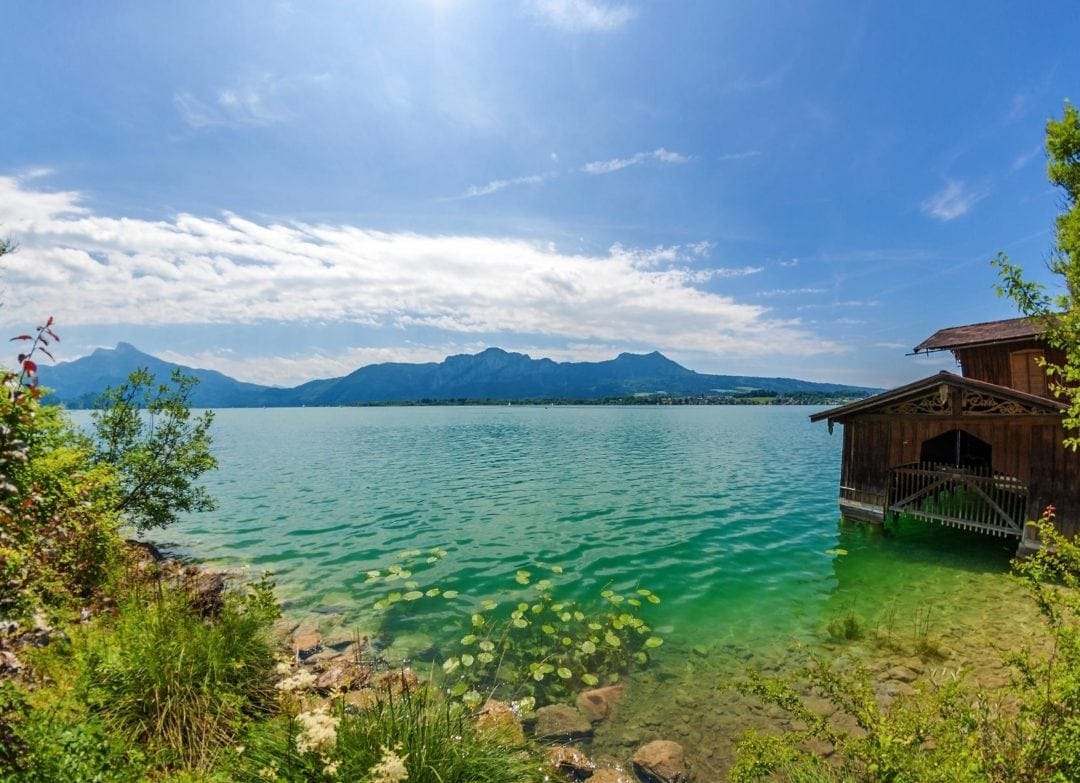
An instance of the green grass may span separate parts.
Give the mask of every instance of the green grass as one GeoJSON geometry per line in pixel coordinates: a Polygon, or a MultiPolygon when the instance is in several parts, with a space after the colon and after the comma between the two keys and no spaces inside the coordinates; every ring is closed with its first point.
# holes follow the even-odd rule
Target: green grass
{"type": "Polygon", "coordinates": [[[256,782],[271,776],[278,781],[298,783],[312,781],[393,781],[393,777],[379,777],[377,766],[391,755],[404,761],[409,783],[527,783],[545,780],[545,771],[535,751],[510,739],[505,733],[478,731],[472,711],[424,685],[395,696],[386,693],[372,709],[362,710],[345,709],[338,701],[325,717],[338,721],[333,739],[313,749],[306,743],[301,721],[286,715],[260,726],[245,738],[243,753],[238,756],[235,780],[256,782]]]}

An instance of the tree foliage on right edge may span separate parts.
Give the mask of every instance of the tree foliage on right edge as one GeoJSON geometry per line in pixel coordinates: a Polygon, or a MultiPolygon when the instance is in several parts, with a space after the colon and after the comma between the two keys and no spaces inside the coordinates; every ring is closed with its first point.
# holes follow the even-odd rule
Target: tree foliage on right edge
{"type": "Polygon", "coordinates": [[[993,262],[998,268],[1001,279],[998,292],[1014,301],[1024,314],[1040,320],[1045,326],[1045,339],[1051,345],[1065,351],[1064,365],[1046,364],[1052,392],[1069,405],[1065,414],[1066,446],[1075,450],[1080,447],[1080,114],[1075,106],[1066,103],[1062,119],[1047,121],[1046,144],[1049,180],[1064,191],[1063,211],[1056,220],[1056,236],[1049,264],[1050,270],[1063,278],[1064,292],[1055,296],[1049,295],[1043,286],[1024,278],[1022,267],[1012,263],[1003,252],[993,262]]]}
{"type": "Polygon", "coordinates": [[[181,513],[213,510],[215,503],[209,492],[194,483],[202,474],[216,467],[217,463],[211,452],[210,429],[214,415],[208,411],[195,418],[191,415],[190,395],[196,379],[174,370],[170,383],[155,385],[155,379],[146,369],[135,370],[124,384],[107,390],[100,400],[93,416],[97,459],[114,467],[120,476],[120,491],[116,509],[139,531],[168,526],[176,521],[181,513]]]}

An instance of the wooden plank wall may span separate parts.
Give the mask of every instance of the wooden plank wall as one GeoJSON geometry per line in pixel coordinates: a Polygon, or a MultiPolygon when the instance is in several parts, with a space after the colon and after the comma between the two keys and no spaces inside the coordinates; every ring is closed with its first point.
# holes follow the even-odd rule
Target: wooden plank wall
{"type": "Polygon", "coordinates": [[[864,502],[885,503],[891,467],[918,462],[923,441],[953,429],[961,429],[993,446],[993,471],[1017,477],[1030,487],[1029,516],[1037,517],[1045,506],[1052,503],[1057,508],[1059,528],[1068,535],[1080,534],[1080,453],[1066,450],[1062,447],[1063,429],[1057,416],[894,416],[879,414],[858,417],[844,424],[844,441],[841,485],[853,489],[847,496],[864,502]]]}
{"type": "MultiPolygon", "coordinates": [[[[1009,357],[1012,352],[1026,350],[1044,350],[1048,361],[1059,365],[1064,363],[1064,353],[1059,349],[1049,348],[1042,342],[1035,340],[998,345],[994,345],[963,349],[959,349],[954,352],[961,366],[963,376],[1008,387],[1012,386],[1010,363],[1009,357]]],[[[1048,399],[1053,397],[1047,393],[1048,399]]]]}

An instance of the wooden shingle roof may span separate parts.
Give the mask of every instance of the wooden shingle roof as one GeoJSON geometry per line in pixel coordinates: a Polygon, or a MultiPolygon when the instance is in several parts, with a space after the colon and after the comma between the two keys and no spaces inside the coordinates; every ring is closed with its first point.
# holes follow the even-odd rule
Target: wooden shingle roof
{"type": "Polygon", "coordinates": [[[959,326],[941,329],[913,349],[915,353],[976,346],[1004,342],[1027,340],[1037,337],[1045,331],[1043,324],[1036,319],[1023,317],[1011,319],[959,326]]]}

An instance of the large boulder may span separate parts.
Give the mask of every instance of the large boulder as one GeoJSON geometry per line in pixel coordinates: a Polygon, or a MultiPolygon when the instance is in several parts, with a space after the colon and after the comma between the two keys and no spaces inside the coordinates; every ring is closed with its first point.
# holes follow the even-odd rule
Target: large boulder
{"type": "Polygon", "coordinates": [[[592,726],[589,720],[573,707],[565,704],[555,704],[542,707],[536,710],[536,721],[533,734],[539,739],[559,741],[571,741],[588,737],[592,735],[592,726]]]}
{"type": "Polygon", "coordinates": [[[646,783],[683,783],[689,780],[689,775],[682,746],[673,741],[660,740],[646,743],[635,753],[632,760],[635,771],[646,783]]]}

